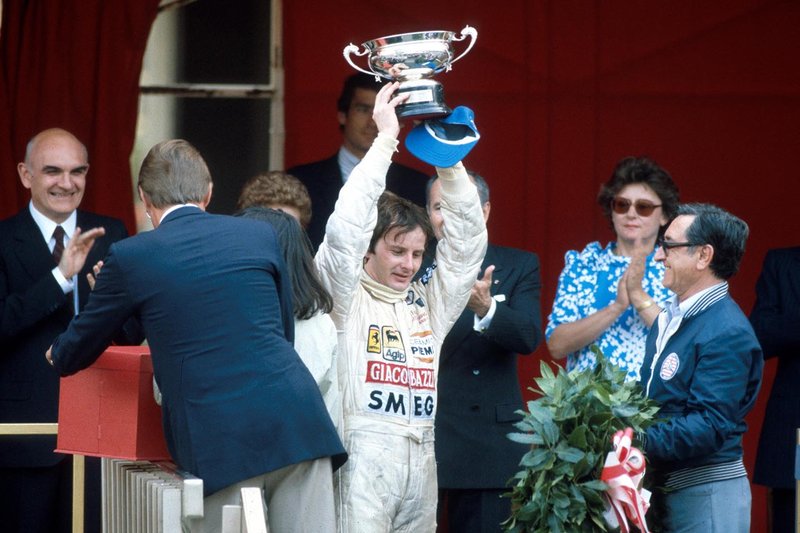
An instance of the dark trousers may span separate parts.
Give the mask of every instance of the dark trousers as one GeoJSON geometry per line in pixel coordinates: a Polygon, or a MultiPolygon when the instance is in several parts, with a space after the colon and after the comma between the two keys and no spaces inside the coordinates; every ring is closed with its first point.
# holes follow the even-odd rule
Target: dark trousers
{"type": "MultiPolygon", "coordinates": [[[[72,460],[71,456],[50,467],[26,468],[0,468],[0,531],[7,533],[70,533],[72,529],[72,460]]],[[[87,457],[86,460],[84,524],[86,533],[100,533],[101,526],[100,459],[87,457]]]]}
{"type": "Polygon", "coordinates": [[[794,524],[795,518],[795,490],[791,489],[772,488],[770,491],[770,507],[771,513],[772,533],[795,533],[795,528],[794,524]]]}
{"type": "Polygon", "coordinates": [[[440,489],[439,494],[439,520],[440,526],[438,530],[441,533],[498,533],[504,531],[500,524],[510,517],[511,511],[511,498],[502,498],[501,495],[509,491],[506,489],[440,489]]]}

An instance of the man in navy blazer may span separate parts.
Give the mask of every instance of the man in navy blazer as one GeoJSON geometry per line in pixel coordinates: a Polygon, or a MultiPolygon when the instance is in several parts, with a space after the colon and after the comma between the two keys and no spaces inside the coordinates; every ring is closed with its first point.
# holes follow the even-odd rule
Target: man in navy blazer
{"type": "MultiPolygon", "coordinates": [[[[95,263],[104,257],[111,243],[127,237],[126,229],[120,220],[77,210],[84,192],[89,165],[86,147],[68,131],[54,128],[39,133],[28,143],[24,160],[17,168],[23,186],[31,192],[31,202],[17,214],[0,222],[0,374],[0,423],[56,423],[58,416],[59,379],[41,356],[58,334],[66,329],[76,310],[85,307],[90,290],[86,277],[95,263]],[[57,245],[53,234],[56,227],[62,227],[61,247],[68,241],[57,263],[52,254],[57,245]]],[[[71,457],[54,453],[56,436],[26,436],[0,438],[0,521],[3,531],[38,532],[71,531],[71,457]]],[[[85,531],[100,531],[100,460],[87,458],[85,531]]]]}
{"type": "Polygon", "coordinates": [[[109,344],[111,332],[131,316],[139,317],[151,349],[155,378],[161,388],[163,423],[169,451],[179,467],[203,479],[206,496],[203,527],[207,531],[219,530],[223,505],[238,503],[241,486],[262,487],[271,530],[279,532],[326,532],[335,530],[331,456],[335,456],[334,467],[344,461],[344,450],[312,376],[294,350],[291,287],[274,231],[259,221],[205,213],[212,191],[211,177],[202,156],[185,140],[170,140],[154,145],[144,160],[139,177],[139,194],[156,229],[112,245],[85,310],[55,342],[47,355],[60,375],[69,375],[91,365],[109,344]]]}
{"type": "MultiPolygon", "coordinates": [[[[333,212],[340,189],[354,167],[365,155],[377,135],[377,128],[372,118],[376,95],[382,85],[366,74],[354,74],[346,79],[337,103],[337,116],[343,136],[343,143],[338,152],[327,159],[289,168],[286,172],[302,180],[308,191],[311,199],[312,217],[306,230],[316,251],[322,241],[328,219],[333,212]]],[[[421,206],[425,206],[425,186],[428,176],[409,167],[393,162],[389,168],[386,179],[386,189],[421,206]]]]}
{"type": "Polygon", "coordinates": [[[766,409],[760,438],[753,479],[754,483],[770,487],[770,500],[773,533],[795,532],[795,477],[796,432],[800,425],[800,335],[800,247],[769,250],[765,258],[762,271],[756,286],[756,301],[750,316],[750,320],[766,358],[776,357],[778,365],[766,409]]]}
{"type": "MultiPolygon", "coordinates": [[[[444,340],[438,378],[440,396],[435,425],[435,441],[441,513],[446,508],[449,531],[462,533],[502,531],[500,523],[510,516],[510,499],[500,497],[507,489],[507,481],[517,472],[519,463],[527,448],[508,439],[506,435],[514,429],[512,424],[521,418],[514,412],[523,407],[517,369],[517,355],[533,352],[542,340],[540,305],[541,286],[538,257],[530,252],[489,244],[481,269],[484,274],[475,284],[468,305],[444,340]]],[[[428,184],[428,209],[435,232],[441,233],[442,220],[439,210],[441,187],[434,178],[428,184]]],[[[486,221],[490,211],[489,186],[479,174],[469,173],[478,190],[486,221]]]]}

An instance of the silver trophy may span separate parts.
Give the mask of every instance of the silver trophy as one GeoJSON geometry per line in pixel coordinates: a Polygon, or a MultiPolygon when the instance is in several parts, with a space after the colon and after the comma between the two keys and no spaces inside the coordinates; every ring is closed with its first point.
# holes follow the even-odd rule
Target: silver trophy
{"type": "Polygon", "coordinates": [[[348,63],[358,71],[375,76],[377,80],[381,77],[400,82],[398,94],[409,93],[407,101],[396,109],[399,118],[413,117],[419,119],[431,118],[448,114],[452,111],[444,102],[442,84],[429,78],[440,72],[451,70],[453,64],[467,54],[473,46],[477,37],[477,31],[469,26],[465,26],[458,37],[451,31],[428,31],[399,34],[370,40],[362,44],[363,51],[359,51],[359,47],[351,43],[343,49],[343,54],[348,63]],[[464,51],[454,59],[453,42],[463,41],[470,36],[469,43],[464,51]],[[369,71],[356,65],[351,58],[351,54],[361,57],[367,55],[369,71]]]}

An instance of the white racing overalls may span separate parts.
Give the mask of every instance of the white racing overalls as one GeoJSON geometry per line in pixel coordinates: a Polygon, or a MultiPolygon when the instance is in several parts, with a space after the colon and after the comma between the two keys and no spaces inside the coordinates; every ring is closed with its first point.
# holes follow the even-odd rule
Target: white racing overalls
{"type": "Polygon", "coordinates": [[[416,533],[436,531],[437,492],[433,426],[436,408],[436,382],[440,347],[447,333],[465,307],[486,250],[487,234],[478,195],[462,164],[446,169],[437,169],[442,185],[443,236],[436,249],[436,267],[420,280],[412,283],[406,291],[398,292],[371,279],[362,268],[377,218],[377,202],[385,186],[385,178],[397,141],[380,133],[362,161],[356,166],[342,189],[326,228],[326,235],[315,258],[321,279],[335,300],[332,316],[339,335],[339,376],[344,412],[344,443],[350,459],[339,471],[337,483],[337,511],[341,533],[403,531],[416,533]]]}

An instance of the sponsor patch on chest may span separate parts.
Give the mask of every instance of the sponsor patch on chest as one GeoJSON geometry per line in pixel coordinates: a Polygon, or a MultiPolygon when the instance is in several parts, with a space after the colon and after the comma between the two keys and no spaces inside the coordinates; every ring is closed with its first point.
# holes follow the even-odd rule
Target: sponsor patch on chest
{"type": "Polygon", "coordinates": [[[380,326],[373,324],[369,326],[366,351],[369,353],[382,354],[385,360],[402,363],[406,362],[406,353],[401,333],[396,328],[389,326],[378,327],[380,326]]]}
{"type": "Polygon", "coordinates": [[[421,368],[407,367],[402,365],[387,363],[380,361],[368,361],[366,383],[379,383],[399,386],[415,390],[435,390],[435,383],[433,368],[421,368]]]}
{"type": "Polygon", "coordinates": [[[432,419],[434,414],[435,398],[434,394],[411,394],[404,392],[389,391],[381,389],[369,390],[369,400],[367,406],[367,410],[377,413],[405,419],[432,419]]]}
{"type": "Polygon", "coordinates": [[[664,360],[661,365],[659,375],[663,381],[667,381],[673,378],[679,370],[680,364],[679,356],[675,352],[671,352],[664,360]]]}

